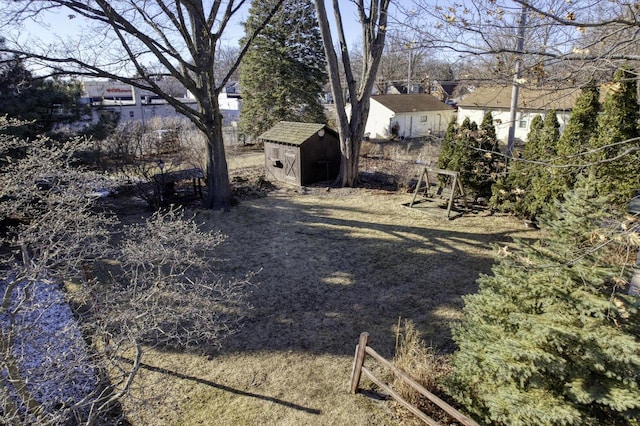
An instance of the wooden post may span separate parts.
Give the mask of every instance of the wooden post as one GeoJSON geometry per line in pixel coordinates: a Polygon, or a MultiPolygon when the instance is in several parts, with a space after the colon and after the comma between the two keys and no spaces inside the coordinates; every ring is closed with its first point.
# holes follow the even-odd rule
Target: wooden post
{"type": "MultiPolygon", "coordinates": [[[[409,207],[413,207],[413,203],[414,204],[422,183],[423,177],[423,175],[424,177],[426,172],[426,168],[424,168],[420,175],[419,179],[416,186],[412,200],[410,204],[409,203],[409,207]]],[[[429,185],[428,180],[428,176],[427,179],[427,190],[429,185]]]]}
{"type": "Polygon", "coordinates": [[[358,346],[357,344],[355,355],[353,367],[350,384],[350,392],[354,394],[357,390],[359,383],[367,347],[369,340],[369,334],[366,332],[362,332],[360,336],[358,346]]]}

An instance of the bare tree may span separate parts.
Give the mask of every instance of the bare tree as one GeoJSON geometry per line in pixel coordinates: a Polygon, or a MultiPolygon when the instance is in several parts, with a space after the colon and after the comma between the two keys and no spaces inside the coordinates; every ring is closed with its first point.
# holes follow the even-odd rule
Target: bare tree
{"type": "Polygon", "coordinates": [[[397,84],[405,86],[409,84],[414,85],[423,84],[427,79],[429,72],[426,66],[427,52],[426,47],[418,44],[416,40],[412,38],[410,33],[405,33],[397,29],[387,32],[385,49],[379,65],[378,75],[376,84],[379,92],[384,93],[386,88],[389,84],[397,84]]]}
{"type": "Polygon", "coordinates": [[[183,119],[155,117],[144,122],[137,120],[120,123],[107,138],[98,142],[99,162],[102,168],[115,171],[117,175],[127,182],[126,190],[133,192],[137,197],[147,202],[150,207],[159,208],[167,205],[166,195],[172,195],[175,191],[174,185],[163,182],[164,176],[168,173],[191,168],[204,169],[202,161],[206,143],[202,140],[202,133],[197,131],[191,123],[183,119]]]}
{"type": "Polygon", "coordinates": [[[446,7],[422,0],[414,0],[410,5],[400,11],[397,18],[421,43],[428,43],[467,61],[474,61],[474,65],[482,70],[475,77],[481,80],[512,82],[516,62],[521,60],[522,68],[521,83],[532,85],[565,85],[574,82],[578,84],[591,80],[609,79],[622,62],[636,61],[640,58],[637,45],[639,24],[635,18],[637,10],[633,4],[618,0],[603,2],[592,0],[565,1],[561,0],[474,0],[465,4],[453,3],[446,7]],[[517,48],[517,37],[520,32],[523,36],[522,50],[517,48]],[[526,13],[525,25],[520,29],[522,10],[526,13]]]}
{"type": "Polygon", "coordinates": [[[316,0],[316,8],[327,61],[332,93],[336,107],[342,156],[340,172],[337,181],[342,186],[354,186],[358,181],[359,159],[360,149],[370,106],[370,99],[383,51],[387,29],[389,0],[370,0],[368,7],[363,0],[353,0],[362,29],[362,69],[359,84],[356,80],[345,36],[343,20],[338,0],[333,0],[334,19],[339,43],[341,64],[345,78],[346,90],[350,107],[350,116],[345,109],[347,100],[343,96],[343,84],[340,78],[339,62],[334,46],[329,21],[323,0],[316,0]]]}
{"type": "Polygon", "coordinates": [[[204,232],[179,210],[160,211],[142,223],[122,226],[98,201],[91,190],[105,187],[110,183],[99,175],[82,169],[77,153],[87,148],[87,141],[80,139],[58,142],[46,139],[20,140],[6,134],[16,123],[0,117],[0,247],[0,411],[4,423],[15,425],[95,424],[131,391],[146,348],[167,348],[195,351],[210,351],[220,345],[222,338],[238,329],[242,315],[249,307],[245,300],[250,275],[239,279],[224,279],[217,274],[214,248],[226,238],[218,233],[204,232]],[[68,300],[78,309],[72,313],[68,300]]]}
{"type": "Polygon", "coordinates": [[[217,57],[216,61],[218,65],[216,68],[218,74],[215,78],[219,81],[229,74],[229,81],[238,81],[239,78],[238,69],[235,65],[241,52],[240,47],[236,46],[221,45],[217,50],[217,57]]]}
{"type": "Polygon", "coordinates": [[[4,1],[1,22],[5,30],[30,22],[46,28],[47,13],[58,13],[69,17],[69,22],[81,21],[89,24],[93,32],[83,32],[74,40],[65,40],[53,34],[45,40],[8,38],[1,50],[29,60],[31,64],[53,75],[74,75],[88,77],[114,79],[155,93],[194,123],[207,139],[207,165],[208,189],[207,208],[229,210],[231,195],[222,131],[222,117],[218,102],[218,95],[235,72],[241,59],[254,39],[282,3],[277,0],[262,24],[258,26],[254,34],[249,34],[234,61],[220,69],[218,46],[229,24],[247,0],[212,1],[190,0],[141,2],[133,0],[114,2],[103,0],[82,1],[78,0],[38,0],[34,1],[4,1]],[[146,66],[150,60],[159,62],[165,73],[179,81],[197,100],[197,108],[181,102],[166,92],[146,66]]]}

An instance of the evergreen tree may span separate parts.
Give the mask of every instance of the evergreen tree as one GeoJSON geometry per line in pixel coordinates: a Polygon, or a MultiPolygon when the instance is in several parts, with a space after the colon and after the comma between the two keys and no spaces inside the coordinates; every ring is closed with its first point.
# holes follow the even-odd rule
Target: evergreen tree
{"type": "Polygon", "coordinates": [[[640,141],[634,140],[627,143],[621,143],[639,137],[638,124],[639,113],[638,109],[636,77],[629,69],[622,68],[617,72],[604,100],[602,112],[598,118],[598,132],[591,142],[591,147],[595,149],[600,148],[598,152],[592,156],[591,161],[595,163],[591,171],[597,179],[599,192],[603,194],[614,194],[613,202],[619,205],[625,205],[636,193],[640,188],[639,178],[640,174],[640,147],[640,141]],[[628,153],[625,151],[635,148],[635,152],[628,153]],[[619,156],[622,158],[609,161],[619,156]]]}
{"type": "MultiPolygon", "coordinates": [[[[240,129],[251,137],[257,136],[281,120],[326,123],[326,119],[321,99],[327,77],[325,56],[315,13],[314,3],[310,0],[285,0],[282,6],[267,26],[256,39],[244,58],[240,68],[240,84],[243,100],[243,109],[240,120],[240,129]]],[[[245,27],[245,33],[252,34],[257,24],[262,22],[275,0],[253,1],[245,27]]]]}
{"type": "Polygon", "coordinates": [[[454,145],[454,151],[448,166],[449,169],[460,172],[462,181],[467,181],[467,179],[470,167],[469,166],[471,159],[471,148],[477,144],[476,133],[478,128],[476,123],[471,121],[467,116],[463,121],[456,135],[456,142],[454,145]]]}
{"type": "Polygon", "coordinates": [[[553,182],[559,182],[555,178],[559,169],[550,166],[556,161],[557,153],[557,145],[559,138],[559,124],[555,110],[549,110],[545,116],[542,128],[537,139],[537,143],[531,146],[530,151],[525,150],[526,154],[525,159],[533,161],[538,161],[545,164],[530,164],[527,171],[529,183],[524,199],[524,210],[529,218],[535,219],[547,205],[552,204],[562,191],[562,186],[556,187],[553,182]]]}
{"type": "Polygon", "coordinates": [[[437,166],[441,169],[447,169],[448,166],[455,151],[456,137],[457,131],[456,118],[452,117],[448,125],[442,142],[439,156],[437,166]]]}
{"type": "Polygon", "coordinates": [[[523,160],[529,160],[537,158],[538,154],[541,135],[543,130],[544,122],[541,116],[535,116],[532,120],[529,133],[527,137],[527,141],[522,152],[513,157],[509,163],[507,176],[498,179],[492,190],[492,196],[490,202],[491,207],[501,211],[510,211],[522,216],[527,215],[527,211],[525,201],[525,196],[531,185],[532,170],[533,168],[532,164],[523,160]]]}
{"type": "Polygon", "coordinates": [[[21,126],[14,130],[17,136],[24,138],[34,138],[50,131],[56,124],[72,122],[78,119],[84,111],[77,102],[80,96],[81,90],[79,83],[74,81],[63,81],[51,79],[41,79],[34,77],[19,58],[10,58],[0,62],[0,116],[4,115],[17,120],[33,122],[28,126],[21,126]]]}
{"type": "Polygon", "coordinates": [[[516,250],[502,249],[499,263],[492,268],[493,275],[479,278],[479,293],[465,297],[465,319],[452,329],[454,338],[460,349],[453,356],[454,373],[449,384],[450,393],[486,424],[517,426],[556,425],[638,425],[640,416],[640,342],[638,338],[640,327],[640,299],[622,293],[619,286],[630,270],[627,253],[632,241],[637,241],[638,224],[622,223],[607,210],[609,199],[595,196],[583,178],[557,207],[555,214],[540,219],[546,232],[544,240],[532,244],[516,240],[516,250]]]}
{"type": "MultiPolygon", "coordinates": [[[[466,116],[459,129],[456,129],[454,118],[449,125],[442,144],[438,164],[438,168],[451,170],[460,172],[460,179],[465,190],[476,197],[488,197],[491,193],[491,186],[495,180],[497,173],[497,157],[495,153],[498,149],[498,143],[491,113],[489,111],[484,117],[480,128],[466,116]]],[[[448,182],[448,179],[441,178],[441,182],[448,182]]]]}
{"type": "MultiPolygon", "coordinates": [[[[460,172],[460,178],[464,186],[468,181],[470,172],[471,156],[471,148],[477,144],[476,140],[477,124],[466,117],[463,121],[461,125],[456,131],[455,135],[448,146],[445,152],[440,154],[438,165],[439,168],[460,172]]],[[[449,183],[449,178],[444,180],[449,183]]]]}
{"type": "Polygon", "coordinates": [[[492,113],[489,111],[484,116],[479,129],[478,142],[477,150],[472,151],[472,158],[473,174],[470,178],[468,185],[476,194],[479,197],[490,198],[492,185],[496,182],[500,158],[498,154],[499,150],[495,127],[493,121],[492,113]]]}
{"type": "MultiPolygon", "coordinates": [[[[455,170],[450,167],[455,167],[455,157],[457,154],[459,142],[457,138],[458,134],[458,127],[456,123],[456,118],[452,117],[447,127],[442,143],[437,165],[439,169],[450,170],[455,170]]],[[[448,176],[439,175],[438,178],[440,185],[447,185],[450,181],[448,176]]]]}
{"type": "MultiPolygon", "coordinates": [[[[584,158],[578,157],[572,157],[589,150],[589,142],[596,132],[597,128],[598,113],[600,109],[599,96],[599,90],[594,84],[583,89],[573,108],[567,125],[560,137],[557,146],[557,153],[560,158],[559,165],[574,164],[584,161],[584,158]]],[[[567,180],[571,183],[575,182],[575,178],[582,168],[578,167],[576,168],[571,168],[566,175],[567,180]]],[[[568,189],[572,188],[571,184],[568,189]]]]}
{"type": "Polygon", "coordinates": [[[481,136],[480,134],[481,145],[490,148],[497,148],[498,143],[497,140],[496,130],[493,121],[493,117],[491,111],[489,111],[484,114],[483,120],[480,126],[481,136]]]}

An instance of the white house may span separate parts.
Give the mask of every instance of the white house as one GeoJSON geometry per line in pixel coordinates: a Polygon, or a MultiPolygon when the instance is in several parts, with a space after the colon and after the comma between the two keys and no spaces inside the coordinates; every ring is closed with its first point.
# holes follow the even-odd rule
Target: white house
{"type": "Polygon", "coordinates": [[[455,112],[453,108],[428,94],[399,94],[395,95],[375,95],[371,97],[369,117],[364,132],[373,138],[385,138],[393,136],[408,138],[422,137],[432,134],[443,134],[455,112]]]}
{"type": "MultiPolygon", "coordinates": [[[[564,130],[576,100],[581,92],[579,88],[557,89],[545,89],[521,87],[519,93],[514,136],[515,141],[526,141],[532,119],[537,116],[544,117],[549,110],[555,110],[560,126],[560,132],[564,130]]],[[[480,87],[460,100],[458,104],[457,123],[461,124],[467,117],[479,125],[482,121],[486,112],[491,110],[498,140],[507,141],[510,121],[510,111],[512,86],[495,86],[493,87],[480,87]]]]}
{"type": "Polygon", "coordinates": [[[218,96],[219,107],[223,116],[223,125],[229,125],[234,122],[238,123],[240,116],[240,112],[242,109],[242,100],[239,88],[238,83],[229,83],[218,96]]]}
{"type": "MultiPolygon", "coordinates": [[[[183,117],[175,108],[166,101],[150,91],[137,88],[133,86],[115,81],[99,80],[83,82],[84,89],[81,101],[92,106],[93,121],[97,122],[100,114],[119,114],[120,122],[136,120],[146,121],[155,118],[179,118],[183,117]]],[[[240,95],[235,88],[228,90],[224,90],[219,95],[219,105],[226,125],[238,120],[242,104],[240,95]]],[[[163,89],[181,103],[190,104],[192,108],[197,109],[196,101],[186,88],[175,79],[171,77],[164,77],[160,80],[156,81],[163,89]]]]}

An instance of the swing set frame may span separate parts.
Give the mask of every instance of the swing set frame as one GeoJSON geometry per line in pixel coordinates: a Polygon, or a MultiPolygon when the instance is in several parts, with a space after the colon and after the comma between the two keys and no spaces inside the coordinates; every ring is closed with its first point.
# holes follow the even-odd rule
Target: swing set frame
{"type": "Polygon", "coordinates": [[[439,184],[435,193],[428,193],[431,188],[431,183],[429,179],[429,173],[437,175],[448,176],[451,185],[447,207],[447,218],[450,220],[462,214],[462,212],[451,218],[451,212],[454,202],[458,198],[462,198],[465,210],[469,209],[466,198],[466,194],[461,181],[459,172],[449,170],[424,167],[418,180],[412,200],[407,207],[411,208],[416,204],[424,202],[437,202],[436,195],[440,195],[445,188],[443,185],[439,184]],[[416,199],[420,193],[423,199],[416,199]]]}

